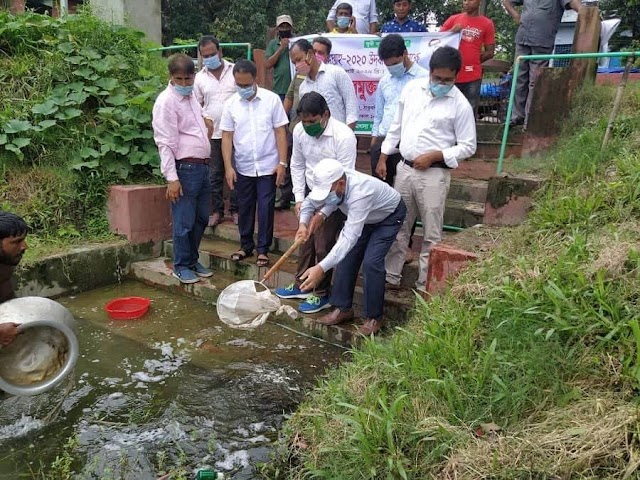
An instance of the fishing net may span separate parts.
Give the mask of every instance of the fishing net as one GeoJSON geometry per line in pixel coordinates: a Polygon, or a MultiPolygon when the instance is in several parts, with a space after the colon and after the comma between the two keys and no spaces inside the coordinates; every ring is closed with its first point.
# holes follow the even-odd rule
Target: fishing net
{"type": "Polygon", "coordinates": [[[265,323],[270,313],[274,312],[277,314],[285,313],[295,319],[298,315],[292,307],[281,304],[280,299],[271,292],[264,284],[251,280],[243,280],[231,284],[222,291],[217,300],[217,312],[221,321],[232,328],[243,329],[253,329],[265,323]]]}

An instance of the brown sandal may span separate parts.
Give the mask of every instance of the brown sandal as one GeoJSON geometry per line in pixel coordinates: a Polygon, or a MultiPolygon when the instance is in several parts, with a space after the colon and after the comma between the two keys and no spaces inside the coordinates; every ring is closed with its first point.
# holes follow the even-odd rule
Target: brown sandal
{"type": "Polygon", "coordinates": [[[265,254],[259,254],[256,261],[256,265],[259,267],[267,267],[269,264],[269,257],[265,254]]]}

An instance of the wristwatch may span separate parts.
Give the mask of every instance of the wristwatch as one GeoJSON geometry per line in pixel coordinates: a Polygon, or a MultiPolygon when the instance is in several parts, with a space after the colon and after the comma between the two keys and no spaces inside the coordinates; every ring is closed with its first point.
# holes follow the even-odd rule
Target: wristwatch
{"type": "Polygon", "coordinates": [[[285,162],[280,161],[279,164],[279,165],[285,167],[285,168],[289,165],[285,162]]]}

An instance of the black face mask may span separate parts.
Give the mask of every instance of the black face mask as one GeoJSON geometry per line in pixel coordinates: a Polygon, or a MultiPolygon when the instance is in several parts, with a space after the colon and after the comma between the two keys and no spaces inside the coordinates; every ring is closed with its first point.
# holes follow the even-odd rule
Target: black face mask
{"type": "Polygon", "coordinates": [[[292,36],[292,31],[290,30],[280,30],[282,31],[278,31],[278,36],[281,38],[291,38],[292,36]]]}

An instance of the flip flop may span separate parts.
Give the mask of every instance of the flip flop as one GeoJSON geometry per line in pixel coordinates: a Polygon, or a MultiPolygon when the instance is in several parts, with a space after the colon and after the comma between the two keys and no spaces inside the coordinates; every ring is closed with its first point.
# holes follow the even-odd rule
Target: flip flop
{"type": "Polygon", "coordinates": [[[259,254],[256,261],[256,265],[259,267],[265,267],[269,265],[269,259],[267,255],[265,254],[259,254]]]}
{"type": "Polygon", "coordinates": [[[238,250],[237,252],[232,253],[230,257],[232,261],[239,262],[237,261],[245,260],[243,259],[253,256],[252,252],[248,253],[242,250],[238,250]]]}

